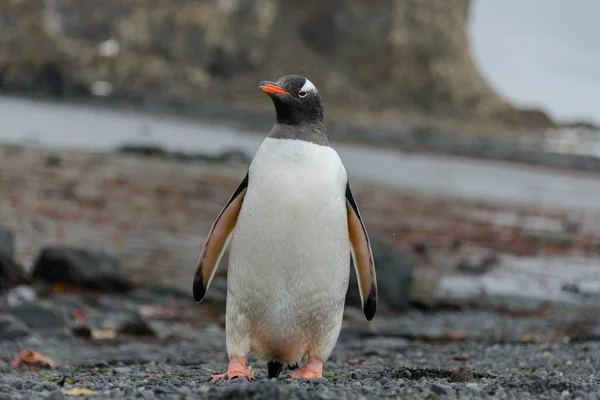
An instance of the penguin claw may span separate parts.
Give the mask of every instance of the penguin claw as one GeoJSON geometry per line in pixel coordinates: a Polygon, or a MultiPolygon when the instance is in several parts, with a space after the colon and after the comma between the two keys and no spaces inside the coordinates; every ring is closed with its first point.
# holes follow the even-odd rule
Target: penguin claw
{"type": "Polygon", "coordinates": [[[251,381],[255,379],[251,370],[246,367],[246,357],[232,357],[229,363],[228,369],[226,373],[213,375],[212,374],[211,381],[215,381],[223,379],[226,377],[229,380],[236,378],[241,378],[248,377],[251,381]]]}
{"type": "Polygon", "coordinates": [[[292,379],[297,379],[301,377],[307,379],[311,379],[322,378],[322,371],[323,365],[322,361],[317,359],[313,357],[310,357],[307,364],[298,371],[290,375],[292,379]]]}
{"type": "Polygon", "coordinates": [[[251,371],[247,370],[241,371],[237,370],[239,371],[229,371],[225,373],[221,374],[212,375],[211,380],[212,381],[217,381],[223,379],[227,376],[227,380],[231,380],[235,378],[242,378],[246,377],[250,380],[254,380],[255,379],[251,371]]]}

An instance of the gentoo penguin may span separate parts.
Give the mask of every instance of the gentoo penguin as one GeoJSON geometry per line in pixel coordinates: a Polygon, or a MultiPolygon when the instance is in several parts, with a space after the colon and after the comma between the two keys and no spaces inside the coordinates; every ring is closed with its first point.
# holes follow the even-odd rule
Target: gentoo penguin
{"type": "Polygon", "coordinates": [[[295,75],[281,77],[277,82],[261,81],[258,86],[273,100],[276,113],[276,123],[259,148],[244,178],[214,222],[201,252],[193,284],[193,296],[198,303],[203,299],[226,247],[230,243],[226,307],[226,343],[229,362],[227,373],[212,376],[213,380],[241,377],[255,378],[247,365],[247,355],[251,353],[257,358],[268,362],[268,377],[277,377],[285,366],[295,365],[307,356],[309,360],[290,377],[321,378],[323,364],[329,358],[340,332],[352,258],[357,275],[363,310],[367,320],[371,320],[376,312],[377,292],[376,275],[369,238],[348,182],[346,171],[336,151],[330,147],[324,124],[322,100],[316,87],[306,78],[295,75]]]}

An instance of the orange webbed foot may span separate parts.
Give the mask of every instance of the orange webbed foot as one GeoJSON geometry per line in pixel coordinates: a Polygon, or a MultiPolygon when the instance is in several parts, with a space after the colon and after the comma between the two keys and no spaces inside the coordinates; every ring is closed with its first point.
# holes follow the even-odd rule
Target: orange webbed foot
{"type": "Polygon", "coordinates": [[[236,378],[242,378],[246,377],[251,380],[255,379],[251,370],[246,367],[246,357],[232,357],[229,362],[227,372],[220,374],[212,375],[211,381],[215,381],[223,379],[226,377],[229,380],[236,378]]]}
{"type": "Polygon", "coordinates": [[[309,357],[308,363],[298,371],[290,375],[292,379],[297,379],[301,377],[308,379],[323,378],[322,373],[323,365],[322,361],[317,359],[313,357],[309,357]]]}

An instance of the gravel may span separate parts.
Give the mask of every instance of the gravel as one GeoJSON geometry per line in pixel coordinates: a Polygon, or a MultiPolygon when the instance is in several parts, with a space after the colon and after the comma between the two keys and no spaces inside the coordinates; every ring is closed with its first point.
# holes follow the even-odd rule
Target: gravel
{"type": "MultiPolygon", "coordinates": [[[[600,341],[592,339],[531,341],[507,340],[503,342],[488,334],[489,328],[483,321],[494,319],[499,324],[511,325],[509,331],[520,332],[531,327],[533,317],[517,318],[500,313],[463,311],[442,312],[427,314],[412,311],[393,317],[378,315],[373,321],[386,328],[385,333],[373,331],[376,324],[347,319],[334,352],[324,368],[324,378],[315,380],[290,380],[290,371],[284,371],[279,379],[266,379],[266,364],[249,358],[257,380],[250,382],[245,379],[211,382],[211,374],[224,372],[227,364],[222,315],[208,316],[209,305],[197,305],[186,297],[154,296],[153,305],[148,305],[148,293],[139,292],[128,296],[56,295],[44,302],[60,309],[75,305],[85,311],[92,330],[106,327],[109,321],[119,321],[119,309],[132,309],[144,304],[144,321],[155,331],[154,335],[120,336],[102,340],[77,337],[63,330],[40,332],[33,328],[30,336],[0,341],[0,399],[49,399],[82,398],[75,389],[93,390],[93,399],[318,399],[371,399],[389,398],[412,399],[469,399],[473,398],[526,399],[600,399],[600,377],[595,373],[600,367],[600,341]],[[10,361],[24,349],[34,349],[58,363],[56,368],[12,367],[10,361]],[[443,335],[449,320],[456,326],[470,327],[475,338],[443,335]],[[435,339],[408,334],[418,332],[441,332],[435,339]],[[156,315],[148,311],[148,307],[155,307],[156,315]],[[477,319],[481,321],[479,327],[472,322],[477,319]]],[[[553,331],[560,320],[539,316],[539,328],[553,331]]]]}
{"type": "Polygon", "coordinates": [[[78,346],[57,348],[57,352],[66,352],[65,363],[54,370],[39,372],[14,371],[6,364],[0,364],[0,398],[14,399],[61,398],[60,392],[82,387],[97,391],[93,399],[148,398],[193,399],[216,398],[264,399],[403,398],[422,398],[428,395],[438,398],[470,398],[475,395],[484,398],[521,399],[555,399],[560,397],[590,399],[600,398],[600,380],[595,373],[600,365],[597,355],[600,349],[598,343],[539,345],[508,345],[504,346],[462,343],[439,346],[416,343],[401,351],[390,352],[384,356],[365,355],[360,349],[360,340],[348,341],[339,344],[326,366],[323,379],[293,381],[284,374],[278,379],[266,379],[265,365],[252,362],[257,380],[250,382],[244,379],[210,382],[210,374],[222,371],[226,366],[222,334],[206,334],[202,343],[172,345],[164,347],[139,343],[112,348],[87,349],[78,355],[78,346]],[[474,372],[475,381],[467,383],[451,383],[450,376],[459,363],[453,359],[456,354],[470,354],[468,365],[474,372]],[[352,364],[346,361],[360,356],[361,364],[352,364]],[[542,356],[547,352],[551,353],[550,357],[542,356]]]}

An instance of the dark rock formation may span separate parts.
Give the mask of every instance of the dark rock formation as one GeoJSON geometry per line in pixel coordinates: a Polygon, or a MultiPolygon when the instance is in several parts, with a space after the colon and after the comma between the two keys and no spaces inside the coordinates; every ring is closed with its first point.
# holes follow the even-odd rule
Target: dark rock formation
{"type": "Polygon", "coordinates": [[[26,281],[26,278],[24,270],[21,265],[14,260],[15,244],[15,238],[13,233],[2,225],[0,225],[0,292],[22,282],[26,281]]]}
{"type": "Polygon", "coordinates": [[[28,336],[32,333],[25,323],[16,317],[10,314],[5,314],[3,312],[0,316],[0,340],[13,340],[23,338],[28,336]]]}
{"type": "MultiPolygon", "coordinates": [[[[330,118],[346,116],[357,122],[376,116],[380,121],[402,112],[436,114],[480,121],[493,120],[522,125],[547,126],[552,123],[543,112],[519,112],[490,87],[479,74],[472,60],[466,30],[471,0],[387,0],[376,2],[357,0],[201,0],[197,1],[169,0],[46,0],[1,2],[0,7],[0,88],[60,95],[92,90],[95,82],[108,82],[100,86],[115,97],[166,100],[184,104],[191,101],[237,103],[251,107],[258,97],[256,83],[263,79],[276,79],[282,75],[296,73],[308,76],[321,90],[328,104],[330,118]]],[[[260,107],[271,108],[270,104],[264,101],[260,107]]]]}
{"type": "Polygon", "coordinates": [[[11,259],[14,257],[15,245],[15,238],[13,232],[8,229],[0,224],[0,253],[11,259]]]}
{"type": "MultiPolygon", "coordinates": [[[[390,242],[376,235],[371,235],[370,240],[376,269],[378,288],[378,310],[387,311],[401,311],[407,308],[409,304],[413,279],[413,269],[416,265],[416,259],[409,254],[398,249],[390,242]]],[[[349,287],[346,298],[346,304],[355,307],[360,307],[360,297],[358,289],[358,285],[354,268],[352,268],[349,287]]]]}
{"type": "Polygon", "coordinates": [[[29,328],[33,330],[58,331],[67,327],[67,320],[63,311],[55,307],[36,304],[26,304],[10,308],[8,312],[21,320],[29,328]]]}
{"type": "Polygon", "coordinates": [[[45,281],[66,283],[84,288],[103,291],[122,291],[130,289],[130,284],[126,279],[123,274],[118,260],[105,252],[60,246],[43,248],[35,264],[33,274],[33,279],[41,279],[45,281]]]}

